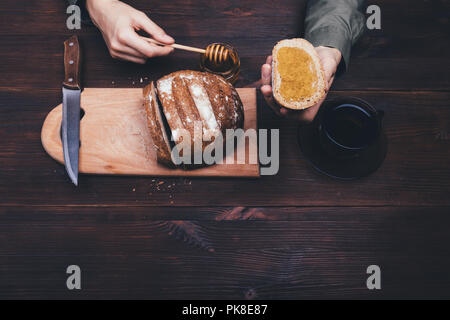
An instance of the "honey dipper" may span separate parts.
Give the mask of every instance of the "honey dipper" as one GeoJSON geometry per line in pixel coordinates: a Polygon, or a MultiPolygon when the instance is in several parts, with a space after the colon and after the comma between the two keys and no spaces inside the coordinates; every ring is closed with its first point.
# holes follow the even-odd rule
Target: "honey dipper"
{"type": "MultiPolygon", "coordinates": [[[[200,53],[205,55],[209,61],[215,63],[216,65],[220,65],[228,61],[231,55],[229,50],[224,45],[218,44],[213,44],[209,45],[206,49],[203,49],[187,46],[177,44],[167,45],[161,43],[153,39],[147,38],[143,38],[153,44],[164,46],[168,46],[172,47],[176,49],[194,52],[200,53]]],[[[235,58],[231,57],[234,63],[235,58]]]]}

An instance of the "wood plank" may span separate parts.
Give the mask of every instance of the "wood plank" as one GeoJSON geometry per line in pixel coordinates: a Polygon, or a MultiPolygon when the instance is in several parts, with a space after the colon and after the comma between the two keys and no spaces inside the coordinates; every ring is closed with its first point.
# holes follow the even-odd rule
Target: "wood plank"
{"type": "Polygon", "coordinates": [[[336,207],[332,206],[312,207],[246,207],[242,206],[236,207],[194,207],[190,206],[182,207],[167,206],[163,207],[150,207],[143,205],[115,205],[111,206],[105,205],[46,205],[0,204],[1,220],[3,224],[22,222],[31,224],[49,221],[56,223],[62,222],[66,219],[88,224],[90,220],[107,222],[108,221],[120,222],[167,221],[220,222],[235,221],[277,221],[281,222],[294,221],[319,221],[326,219],[337,221],[346,221],[354,223],[361,223],[365,219],[369,219],[373,214],[402,216],[407,221],[410,216],[418,217],[425,212],[436,213],[449,212],[449,207],[435,206],[374,206],[368,207],[344,206],[336,207]]]}
{"type": "Polygon", "coordinates": [[[450,205],[450,199],[446,196],[450,191],[450,169],[448,165],[450,157],[450,116],[448,108],[449,93],[411,92],[398,93],[392,92],[373,93],[357,92],[344,93],[364,98],[378,108],[386,111],[385,127],[389,138],[389,149],[387,158],[382,168],[372,176],[359,181],[344,183],[320,176],[309,166],[297,147],[296,125],[278,118],[259,100],[260,124],[262,128],[280,128],[280,170],[278,175],[262,177],[260,181],[244,180],[240,181],[213,179],[196,180],[188,179],[160,179],[129,177],[81,177],[81,187],[77,189],[71,186],[63,167],[48,157],[41,146],[40,139],[41,126],[51,104],[56,104],[61,94],[58,90],[41,92],[38,88],[19,92],[2,90],[1,99],[0,118],[5,119],[0,126],[0,187],[3,204],[54,205],[82,205],[96,204],[100,205],[187,206],[353,206],[393,205],[397,206],[420,205],[450,205]]]}
{"type": "MultiPolygon", "coordinates": [[[[48,207],[46,213],[30,211],[26,219],[1,207],[0,224],[0,298],[93,298],[226,299],[373,298],[448,298],[450,255],[450,248],[442,245],[450,240],[447,226],[449,222],[448,208],[423,208],[419,210],[412,208],[368,208],[348,213],[348,208],[325,208],[323,212],[281,207],[281,212],[287,211],[296,216],[295,221],[148,221],[145,214],[126,216],[90,208],[79,216],[76,211],[54,212],[48,207]],[[82,288],[81,292],[69,292],[65,287],[67,265],[78,264],[82,269],[82,288]],[[367,266],[378,264],[382,271],[382,290],[378,292],[366,290],[367,266]]],[[[275,214],[277,209],[267,209],[275,214]]]]}
{"type": "MultiPolygon", "coordinates": [[[[159,177],[227,177],[256,178],[260,177],[259,163],[250,163],[250,159],[258,160],[258,148],[256,140],[238,144],[235,151],[225,156],[225,163],[195,170],[170,169],[158,163],[156,153],[150,133],[148,129],[146,114],[143,105],[142,89],[85,88],[81,97],[81,108],[86,112],[80,124],[80,173],[107,175],[133,175],[159,177]],[[246,164],[237,164],[234,159],[237,154],[243,154],[246,158],[246,164]]],[[[64,163],[62,145],[60,134],[62,111],[62,104],[49,113],[43,125],[41,137],[44,148],[49,155],[60,163],[64,163]]],[[[256,90],[251,88],[237,89],[243,104],[245,116],[244,130],[257,130],[257,117],[256,90]]]]}

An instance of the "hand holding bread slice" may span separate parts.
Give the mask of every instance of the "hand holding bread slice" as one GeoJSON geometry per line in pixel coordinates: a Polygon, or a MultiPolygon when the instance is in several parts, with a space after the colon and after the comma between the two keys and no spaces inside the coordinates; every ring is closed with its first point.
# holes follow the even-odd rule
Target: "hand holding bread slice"
{"type": "Polygon", "coordinates": [[[281,41],[277,44],[273,50],[272,77],[272,87],[274,99],[282,106],[289,109],[298,110],[303,110],[311,107],[315,105],[325,97],[327,88],[327,82],[325,78],[325,74],[319,57],[314,47],[307,41],[303,39],[290,39],[281,41]]]}

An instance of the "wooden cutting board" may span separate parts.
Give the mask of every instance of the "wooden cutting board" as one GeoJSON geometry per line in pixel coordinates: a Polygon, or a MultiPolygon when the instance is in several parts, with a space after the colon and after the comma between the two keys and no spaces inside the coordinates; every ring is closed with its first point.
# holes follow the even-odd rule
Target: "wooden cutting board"
{"type": "MultiPolygon", "coordinates": [[[[86,88],[81,97],[81,106],[85,113],[80,124],[80,137],[81,143],[79,165],[80,173],[90,174],[113,175],[171,176],[196,177],[259,177],[260,173],[259,164],[222,164],[190,171],[186,171],[179,169],[169,169],[157,163],[152,140],[147,125],[143,104],[142,89],[128,88],[86,88]]],[[[64,163],[60,131],[62,112],[62,105],[59,105],[48,114],[43,126],[41,136],[43,147],[49,155],[60,163],[64,163]]],[[[245,124],[244,129],[257,129],[257,115],[256,88],[238,89],[245,111],[245,124]]],[[[247,154],[252,150],[257,154],[257,148],[251,148],[247,142],[245,147],[247,154]]]]}

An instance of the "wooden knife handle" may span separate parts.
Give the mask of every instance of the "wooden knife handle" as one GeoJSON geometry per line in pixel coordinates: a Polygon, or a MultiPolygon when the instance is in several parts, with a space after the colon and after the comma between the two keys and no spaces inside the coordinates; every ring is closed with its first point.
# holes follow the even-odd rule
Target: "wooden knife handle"
{"type": "Polygon", "coordinates": [[[64,55],[65,77],[63,84],[64,87],[75,90],[77,89],[81,90],[80,71],[81,62],[81,58],[80,45],[77,36],[72,36],[70,39],[64,42],[64,47],[65,51],[64,55]]]}

